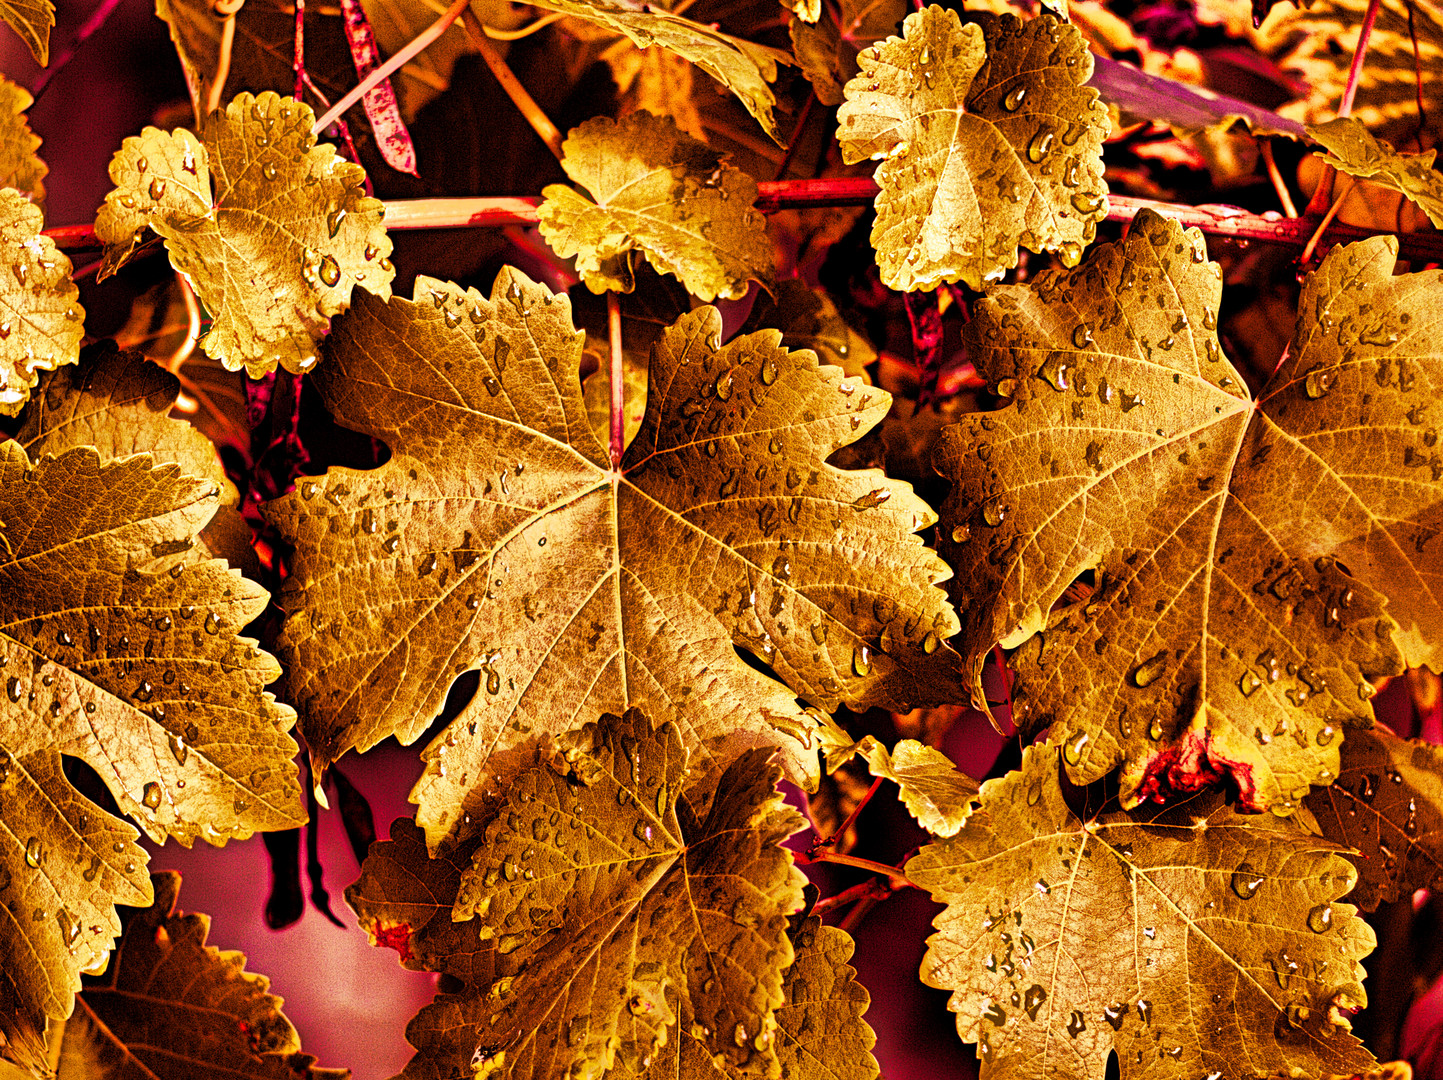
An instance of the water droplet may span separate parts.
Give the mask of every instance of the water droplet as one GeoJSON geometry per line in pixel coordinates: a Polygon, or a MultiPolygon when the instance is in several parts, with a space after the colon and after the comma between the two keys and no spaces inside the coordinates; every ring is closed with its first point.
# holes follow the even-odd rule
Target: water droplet
{"type": "Polygon", "coordinates": [[[1169,653],[1166,649],[1139,663],[1130,673],[1129,678],[1133,685],[1139,688],[1145,688],[1155,681],[1165,670],[1169,653]]]}
{"type": "Polygon", "coordinates": [[[1250,697],[1255,691],[1261,687],[1262,682],[1252,670],[1248,669],[1243,672],[1238,681],[1238,686],[1241,693],[1246,697],[1250,697]]]}
{"type": "Polygon", "coordinates": [[[1305,379],[1304,387],[1307,397],[1311,399],[1318,399],[1326,395],[1335,385],[1338,373],[1337,368],[1318,368],[1308,373],[1305,379]]]}
{"type": "Polygon", "coordinates": [[[1079,731],[1073,733],[1064,744],[1062,754],[1065,761],[1074,767],[1080,764],[1085,746],[1090,740],[1090,734],[1084,731],[1079,731]]]}
{"type": "Polygon", "coordinates": [[[1087,1028],[1081,1012],[1077,1010],[1073,1010],[1066,1025],[1066,1029],[1070,1037],[1075,1038],[1087,1028]]]}
{"type": "Polygon", "coordinates": [[[1153,1003],[1148,999],[1139,999],[1136,1003],[1136,1007],[1140,1018],[1144,1024],[1150,1027],[1153,1009],[1153,1003]]]}
{"type": "Polygon", "coordinates": [[[999,1027],[1003,1026],[1006,1021],[1006,1014],[1004,1010],[994,1002],[989,1002],[987,1007],[982,1014],[982,1018],[999,1027]]]}
{"type": "Polygon", "coordinates": [[[1321,903],[1310,910],[1307,917],[1308,926],[1314,933],[1321,934],[1331,929],[1333,913],[1330,903],[1321,903]]]}
{"type": "Polygon", "coordinates": [[[718,400],[725,401],[729,400],[732,395],[734,382],[730,368],[717,377],[714,384],[715,393],[718,400]]]}
{"type": "Polygon", "coordinates": [[[176,735],[172,734],[168,736],[168,743],[170,750],[178,765],[184,766],[188,756],[188,748],[183,739],[176,735]]]}
{"type": "Polygon", "coordinates": [[[1022,104],[1026,96],[1027,90],[1026,86],[1017,86],[1007,93],[1003,99],[1002,104],[1004,109],[1010,112],[1015,112],[1022,104]]]}
{"type": "Polygon", "coordinates": [[[1092,329],[1088,323],[1082,322],[1073,327],[1072,340],[1075,347],[1082,349],[1094,343],[1092,329]]]}
{"type": "Polygon", "coordinates": [[[1038,1011],[1047,998],[1047,992],[1040,984],[1034,984],[1024,993],[1023,1008],[1027,1013],[1030,1020],[1036,1020],[1038,1011]]]}
{"type": "Polygon", "coordinates": [[[27,840],[24,857],[27,865],[33,869],[39,867],[44,857],[44,850],[42,841],[37,837],[32,836],[27,840]]]}
{"type": "Polygon", "coordinates": [[[855,510],[860,511],[876,507],[887,501],[891,496],[891,490],[883,488],[874,489],[854,500],[851,504],[855,510]]]}
{"type": "Polygon", "coordinates": [[[963,523],[954,527],[951,532],[951,538],[954,543],[964,543],[970,539],[971,531],[970,525],[963,523]]]}
{"type": "Polygon", "coordinates": [[[18,677],[14,676],[10,676],[6,682],[6,690],[8,698],[12,703],[21,701],[22,693],[18,677]]]}
{"type": "Polygon", "coordinates": [[[1277,958],[1269,957],[1268,962],[1274,974],[1276,981],[1280,988],[1287,989],[1298,970],[1297,962],[1292,960],[1286,950],[1280,950],[1277,958]]]}
{"type": "Polygon", "coordinates": [[[1103,1008],[1103,1018],[1115,1031],[1120,1029],[1127,1015],[1127,1005],[1123,1002],[1115,1002],[1103,1008]]]}
{"type": "Polygon", "coordinates": [[[984,504],[982,514],[985,524],[994,528],[1000,526],[1007,516],[1010,508],[999,501],[993,501],[984,504]]]}
{"type": "Polygon", "coordinates": [[[1035,164],[1040,164],[1050,151],[1054,140],[1054,131],[1044,126],[1036,132],[1029,142],[1026,151],[1028,159],[1035,164]]]}
{"type": "Polygon", "coordinates": [[[1254,896],[1265,881],[1265,877],[1257,872],[1248,862],[1242,862],[1231,875],[1230,884],[1233,892],[1242,899],[1250,899],[1254,896]]]}
{"type": "Polygon", "coordinates": [[[328,214],[326,219],[329,236],[333,238],[337,237],[343,222],[347,216],[347,210],[343,207],[338,207],[328,214]]]}
{"type": "Polygon", "coordinates": [[[867,645],[859,642],[854,649],[852,663],[854,673],[861,678],[869,675],[872,669],[871,653],[867,645]]]}
{"type": "Polygon", "coordinates": [[[341,275],[339,265],[334,257],[328,254],[323,257],[319,266],[319,275],[322,282],[329,287],[334,287],[339,283],[341,275]]]}
{"type": "Polygon", "coordinates": [[[158,201],[162,199],[165,193],[167,186],[166,181],[162,178],[157,176],[152,179],[149,185],[148,189],[151,199],[158,201]]]}
{"type": "Polygon", "coordinates": [[[152,780],[143,787],[142,804],[148,809],[154,811],[159,807],[162,799],[162,790],[160,784],[152,780]]]}
{"type": "Polygon", "coordinates": [[[218,613],[211,612],[204,621],[203,626],[206,633],[212,635],[218,634],[221,623],[221,619],[218,613]]]}
{"type": "Polygon", "coordinates": [[[779,368],[775,360],[768,359],[763,361],[760,370],[760,379],[763,384],[769,386],[774,384],[779,374],[779,368]]]}

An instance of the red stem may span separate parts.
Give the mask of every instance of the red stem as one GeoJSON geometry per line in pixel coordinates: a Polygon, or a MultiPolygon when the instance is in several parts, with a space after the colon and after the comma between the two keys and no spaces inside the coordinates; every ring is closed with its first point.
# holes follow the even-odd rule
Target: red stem
{"type": "MultiPolygon", "coordinates": [[[[1209,205],[1196,207],[1111,194],[1107,221],[1129,224],[1141,209],[1150,209],[1213,237],[1290,247],[1304,247],[1316,225],[1307,218],[1274,220],[1232,207],[1209,205]]],[[[486,227],[537,224],[540,197],[505,197],[399,200],[387,203],[386,226],[391,229],[486,227]]],[[[757,208],[768,213],[783,209],[870,204],[878,189],[869,177],[760,181],[757,208]]],[[[1443,232],[1399,234],[1400,258],[1429,262],[1443,262],[1443,232]]],[[[66,226],[45,231],[62,250],[94,249],[100,246],[89,226],[66,226]]],[[[1323,233],[1323,242],[1329,245],[1365,239],[1382,233],[1335,222],[1323,233]]]]}
{"type": "Polygon", "coordinates": [[[1347,81],[1338,112],[1338,117],[1348,117],[1351,112],[1363,63],[1380,4],[1378,0],[1369,0],[1350,67],[1347,81]]]}
{"type": "Polygon", "coordinates": [[[882,778],[878,777],[874,781],[869,789],[838,828],[829,836],[825,838],[819,838],[814,842],[809,850],[809,854],[814,855],[819,851],[836,843],[853,825],[862,811],[878,791],[882,783],[882,778]]]}
{"type": "Polygon", "coordinates": [[[624,452],[624,357],[622,345],[621,315],[618,293],[608,290],[607,296],[609,337],[610,341],[610,454],[613,467],[619,467],[624,452]]]}
{"type": "Polygon", "coordinates": [[[305,87],[304,28],[305,0],[295,0],[295,20],[293,70],[295,75],[295,81],[294,100],[302,102],[305,87]]]}

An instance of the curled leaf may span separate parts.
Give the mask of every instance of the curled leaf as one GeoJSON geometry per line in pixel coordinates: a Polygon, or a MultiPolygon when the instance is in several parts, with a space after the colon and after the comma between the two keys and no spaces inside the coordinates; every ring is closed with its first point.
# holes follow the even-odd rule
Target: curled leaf
{"type": "Polygon", "coordinates": [[[182,128],[168,134],[152,127],[126,140],[109,165],[113,189],[98,214],[95,232],[106,246],[101,278],[117,271],[130,257],[147,227],[164,237],[173,265],[186,277],[215,320],[201,343],[207,354],[256,378],[281,366],[292,372],[306,371],[316,363],[316,342],[327,330],[330,317],[346,309],[356,285],[384,298],[390,296],[390,243],[381,224],[383,205],[363,193],[364,170],[338,157],[332,145],[317,145],[311,131],[315,116],[309,106],[267,91],[256,98],[246,92],[206,119],[200,138],[182,128]]]}
{"type": "Polygon", "coordinates": [[[1377,139],[1355,118],[1350,116],[1308,126],[1308,134],[1329,152],[1321,156],[1324,162],[1351,176],[1368,179],[1379,185],[1399,192],[1422,208],[1434,226],[1443,227],[1443,174],[1433,167],[1437,152],[1433,150],[1418,154],[1399,153],[1390,145],[1377,139]]]}
{"type": "Polygon", "coordinates": [[[1047,12],[1024,24],[1010,14],[963,27],[954,11],[934,5],[906,17],[901,38],[891,38],[859,55],[860,73],[846,85],[846,99],[838,113],[839,137],[846,162],[879,158],[877,214],[871,237],[883,283],[908,292],[959,280],[978,290],[1016,264],[1018,243],[1038,252],[1053,251],[1074,266],[1107,211],[1107,188],[1102,176],[1101,145],[1110,125],[1096,91],[1084,86],[1092,72],[1092,58],[1078,29],[1047,12]]]}
{"type": "Polygon", "coordinates": [[[43,67],[48,65],[49,34],[55,23],[54,13],[55,9],[51,0],[0,0],[0,17],[25,43],[37,63],[43,67]]]}
{"type": "Polygon", "coordinates": [[[1311,1075],[1356,1074],[1371,1065],[1371,1055],[1336,1020],[1334,1008],[1363,1005],[1361,958],[1375,945],[1373,932],[1340,897],[1352,886],[1354,870],[1332,845],[1275,818],[1237,815],[1215,794],[1195,795],[1173,807],[1132,816],[1111,803],[1075,805],[1059,783],[1059,745],[1037,744],[1024,751],[1021,769],[982,785],[981,804],[954,837],[927,845],[906,865],[906,874],[948,907],[936,920],[921,971],[924,982],[950,991],[961,1039],[977,1043],[982,1077],[1099,1077],[1115,1051],[1122,1080],[1150,1076],[1191,1080],[1212,1073],[1235,1076],[1238,1061],[1257,1076],[1298,1069],[1311,1075]],[[1096,927],[1103,918],[1117,932],[1098,936],[1096,927]]]}
{"type": "Polygon", "coordinates": [[[546,187],[540,211],[540,231],[561,258],[577,257],[577,270],[593,293],[634,290],[629,252],[640,249],[659,272],[673,274],[695,295],[704,300],[744,296],[751,280],[765,280],[772,275],[772,254],[763,216],[752,207],[758,192],[753,178],[727,164],[704,144],[681,132],[670,118],[637,111],[617,121],[600,116],[573,130],[565,141],[562,165],[570,178],[585,188],[590,198],[560,184],[546,187]]]}
{"type": "Polygon", "coordinates": [[[27,399],[40,371],[77,361],[83,330],[84,311],[77,302],[79,292],[70,277],[71,263],[49,237],[42,235],[43,217],[40,209],[15,190],[0,190],[0,260],[9,263],[9,272],[0,273],[0,414],[15,415],[27,399]]]}
{"type": "Polygon", "coordinates": [[[36,202],[43,202],[45,194],[43,179],[48,174],[48,167],[36,154],[42,140],[29,129],[24,113],[33,103],[33,97],[23,88],[0,75],[0,188],[12,188],[28,196],[36,202]]]}

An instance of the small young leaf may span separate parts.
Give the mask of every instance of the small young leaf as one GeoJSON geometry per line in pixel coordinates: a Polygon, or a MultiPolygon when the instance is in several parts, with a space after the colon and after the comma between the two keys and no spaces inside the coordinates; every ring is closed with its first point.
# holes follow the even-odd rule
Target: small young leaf
{"type": "Polygon", "coordinates": [[[1443,227],[1443,174],[1432,167],[1438,151],[1432,150],[1419,154],[1399,153],[1390,145],[1377,139],[1355,118],[1350,116],[1307,127],[1308,134],[1330,152],[1318,155],[1327,163],[1352,176],[1368,179],[1375,183],[1399,192],[1423,209],[1434,226],[1443,227]]]}
{"type": "Polygon", "coordinates": [[[1327,837],[1360,852],[1351,858],[1358,871],[1358,882],[1349,898],[1365,910],[1374,910],[1379,903],[1395,901],[1421,888],[1436,888],[1443,883],[1443,749],[1425,742],[1401,740],[1381,726],[1367,731],[1350,732],[1343,746],[1340,776],[1333,785],[1314,791],[1305,802],[1327,837]]]}
{"type": "Polygon", "coordinates": [[[136,832],[78,795],[61,772],[61,753],[84,761],[104,779],[116,801],[157,842],[170,835],[188,846],[198,837],[214,843],[303,822],[289,730],[294,715],[263,690],[279,669],[238,632],[264,609],[268,594],[217,562],[187,556],[197,532],[213,514],[220,490],[212,481],[185,476],[174,464],[154,467],[145,455],[103,465],[92,447],[74,449],[31,465],[19,443],[0,444],[0,676],[0,817],[7,840],[0,848],[0,901],[25,917],[0,920],[0,956],[30,958],[0,970],[0,996],[12,999],[13,1009],[0,1008],[0,1032],[33,1050],[44,1019],[68,1016],[78,971],[103,959],[118,928],[112,903],[149,903],[144,852],[132,843],[136,832]]]}
{"type": "Polygon", "coordinates": [[[1039,275],[1029,286],[999,289],[979,305],[966,337],[976,368],[1013,404],[948,430],[939,450],[939,468],[958,483],[943,510],[943,548],[956,566],[964,648],[978,673],[992,644],[1025,645],[1016,659],[1015,716],[1031,731],[1055,722],[1065,737],[1064,756],[1074,782],[1091,782],[1120,763],[1123,804],[1193,789],[1230,773],[1247,808],[1288,811],[1316,784],[1336,778],[1342,724],[1371,725],[1371,678],[1401,667],[1394,633],[1401,642],[1439,642],[1440,567],[1425,546],[1443,526],[1443,490],[1430,478],[1443,470],[1428,442],[1442,373],[1432,332],[1436,284],[1422,274],[1392,279],[1392,237],[1336,250],[1304,288],[1298,338],[1256,405],[1218,346],[1215,329],[1221,280],[1197,233],[1145,211],[1122,243],[1101,246],[1076,270],[1039,275]],[[1077,578],[1094,573],[1085,597],[1054,608],[1077,578]]]}
{"type": "Polygon", "coordinates": [[[954,763],[939,750],[912,739],[901,739],[889,753],[885,747],[869,736],[863,740],[859,748],[874,776],[892,781],[898,785],[903,803],[922,827],[936,836],[949,837],[959,830],[972,810],[978,787],[976,782],[959,771],[954,763]]]}
{"type": "Polygon", "coordinates": [[[467,668],[482,670],[481,691],[425,755],[430,765],[413,795],[432,847],[460,821],[481,778],[505,774],[505,754],[589,711],[639,706],[683,729],[694,768],[714,778],[743,747],[778,745],[790,778],[814,786],[822,724],[796,704],[797,693],[821,706],[946,695],[955,655],[940,645],[957,624],[937,583],[947,570],[914,533],[933,516],[908,487],[877,472],[836,470],[824,459],[885,415],[890,398],[778,345],[775,330],[719,343],[720,316],[708,307],[683,315],[653,349],[646,417],[617,472],[589,425],[577,378],[581,344],[566,300],[508,268],[498,276],[490,298],[432,279],[418,278],[415,301],[380,302],[363,296],[329,336],[316,383],[336,420],[387,442],[393,457],[369,473],[335,468],[267,506],[267,514],[296,549],[283,606],[290,614],[280,641],[308,745],[318,767],[391,735],[413,741],[440,710],[452,679],[467,668]],[[742,664],[736,646],[767,662],[786,686],[742,664]]]}
{"type": "Polygon", "coordinates": [[[25,43],[38,64],[43,67],[48,65],[49,34],[54,25],[54,6],[51,0],[0,0],[0,17],[25,43]]]}
{"type": "Polygon", "coordinates": [[[78,290],[70,278],[71,263],[50,238],[40,234],[44,222],[41,210],[17,191],[0,189],[0,266],[8,262],[10,271],[0,274],[0,414],[15,416],[28,397],[40,371],[76,362],[83,330],[84,311],[77,302],[78,290]]]}
{"type": "Polygon", "coordinates": [[[43,141],[29,129],[24,113],[33,103],[33,98],[25,89],[0,75],[0,188],[12,188],[28,196],[35,202],[43,202],[45,194],[43,179],[48,174],[48,167],[35,153],[43,141]]]}
{"type": "Polygon", "coordinates": [[[311,107],[266,91],[257,98],[245,93],[206,119],[200,139],[182,128],[168,134],[152,127],[126,140],[109,167],[115,190],[108,194],[96,220],[96,234],[106,246],[102,278],[118,270],[130,257],[147,226],[165,238],[173,265],[186,276],[215,321],[201,343],[207,354],[257,378],[281,366],[292,372],[305,372],[316,363],[316,342],[327,330],[329,317],[346,310],[355,284],[383,298],[390,296],[390,242],[381,224],[383,205],[363,192],[364,170],[336,156],[334,146],[315,144],[311,107]]]}
{"type": "MultiPolygon", "coordinates": [[[[777,1009],[784,1004],[781,981],[794,956],[786,932],[787,916],[801,907],[803,879],[780,842],[803,824],[774,787],[781,773],[762,750],[747,751],[725,772],[705,821],[696,820],[682,802],[688,757],[679,728],[668,722],[654,728],[638,709],[620,717],[607,715],[564,738],[565,756],[532,764],[513,780],[461,880],[454,917],[475,920],[456,937],[459,949],[492,954],[493,980],[441,998],[416,1016],[407,1033],[418,1051],[404,1077],[464,1076],[466,1068],[486,1064],[517,1080],[566,1075],[575,1063],[587,1062],[600,1073],[616,1064],[634,1068],[670,1038],[684,1006],[703,1030],[706,1049],[737,1066],[761,1065],[777,1053],[777,1009]]],[[[413,913],[395,910],[385,918],[393,923],[413,913]]]]}
{"type": "Polygon", "coordinates": [[[777,100],[770,85],[777,77],[777,64],[793,64],[793,58],[784,51],[753,43],[656,7],[605,0],[541,0],[532,6],[580,18],[625,36],[640,49],[655,45],[669,50],[696,65],[733,93],[777,144],[784,144],[772,114],[777,100]]]}
{"type": "Polygon", "coordinates": [[[1373,1062],[1336,1009],[1364,1005],[1360,959],[1374,946],[1374,934],[1349,905],[1336,902],[1351,886],[1355,871],[1332,845],[1273,817],[1236,815],[1217,794],[1197,794],[1175,806],[1136,816],[1119,811],[1113,803],[1078,811],[1059,783],[1059,746],[1039,743],[1024,751],[1021,769],[982,785],[981,805],[953,838],[932,843],[906,864],[906,874],[948,907],[937,919],[922,969],[924,982],[951,991],[961,1039],[978,1044],[982,1079],[1101,1077],[1114,1050],[1123,1080],[1146,1076],[1182,1080],[1237,1073],[1239,1061],[1253,1074],[1355,1075],[1373,1062]]]}
{"type": "Polygon", "coordinates": [[[1018,243],[1036,251],[1053,251],[1074,266],[1107,211],[1107,188],[1102,176],[1101,143],[1110,128],[1106,109],[1086,83],[1092,71],[1091,55],[1078,29],[1046,13],[1024,24],[1010,14],[963,27],[954,11],[934,5],[906,17],[901,38],[891,38],[859,55],[860,73],[847,84],[837,123],[845,160],[884,159],[878,170],[877,218],[871,236],[884,285],[909,292],[959,280],[978,290],[1016,264],[1018,243]]]}
{"type": "Polygon", "coordinates": [[[842,368],[849,376],[870,384],[871,380],[865,368],[877,359],[877,352],[866,338],[847,323],[825,291],[808,288],[802,281],[792,278],[773,283],[771,296],[764,292],[758,295],[741,333],[746,333],[771,328],[781,331],[783,345],[790,349],[809,349],[816,352],[821,362],[842,368]]]}
{"type": "Polygon", "coordinates": [[[693,294],[704,300],[744,296],[750,280],[766,280],[772,276],[772,254],[763,216],[752,207],[758,190],[752,177],[722,162],[721,156],[679,130],[671,119],[643,112],[634,112],[619,121],[599,116],[572,130],[564,144],[563,167],[573,181],[585,187],[591,199],[563,185],[548,185],[540,211],[540,232],[562,258],[577,256],[577,270],[593,293],[634,290],[629,252],[639,248],[659,272],[674,274],[693,294]]]}
{"type": "Polygon", "coordinates": [[[189,1080],[347,1080],[350,1070],[317,1068],[311,1055],[301,1053],[299,1035],[281,1011],[281,999],[267,992],[270,984],[264,976],[244,972],[245,955],[205,945],[211,923],[207,915],[177,913],[176,905],[181,879],[177,872],[153,874],[154,905],[129,917],[107,977],[88,984],[80,996],[75,1014],[63,1024],[56,1080],[87,1080],[115,1074],[127,1080],[151,1080],[184,1075],[189,1080]],[[127,1071],[95,1070],[106,1061],[127,1071]]]}
{"type": "Polygon", "coordinates": [[[906,0],[841,0],[839,11],[834,15],[830,7],[820,19],[805,20],[799,17],[790,21],[789,31],[797,61],[823,105],[839,105],[843,100],[843,87],[858,71],[857,57],[861,51],[896,33],[907,10],[906,0]]]}

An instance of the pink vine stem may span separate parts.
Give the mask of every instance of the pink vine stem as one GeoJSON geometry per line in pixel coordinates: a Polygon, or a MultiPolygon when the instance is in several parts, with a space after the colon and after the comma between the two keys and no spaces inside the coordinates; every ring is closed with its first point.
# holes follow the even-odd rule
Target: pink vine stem
{"type": "Polygon", "coordinates": [[[1365,56],[1380,4],[1380,0],[1369,0],[1359,34],[1338,112],[1338,117],[1348,117],[1351,113],[1365,56]]]}
{"type": "Polygon", "coordinates": [[[610,344],[610,456],[614,469],[620,466],[624,450],[624,356],[623,352],[620,302],[617,292],[607,291],[609,340],[610,344]]]}

